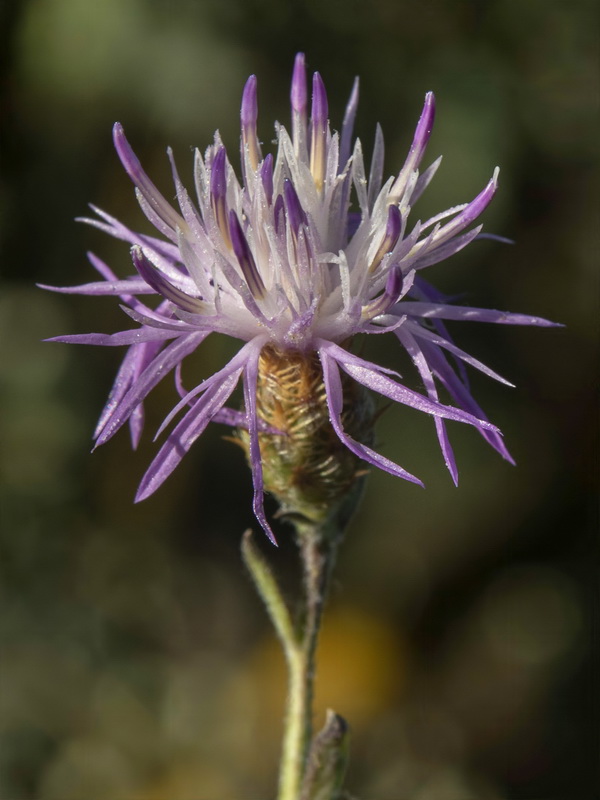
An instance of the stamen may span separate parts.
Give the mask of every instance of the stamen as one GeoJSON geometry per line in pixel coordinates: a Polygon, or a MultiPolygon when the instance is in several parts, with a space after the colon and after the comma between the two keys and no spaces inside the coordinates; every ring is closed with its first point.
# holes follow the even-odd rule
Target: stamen
{"type": "Polygon", "coordinates": [[[349,159],[351,154],[351,142],[358,103],[359,93],[359,80],[356,76],[352,89],[348,103],[346,107],[343,121],[340,145],[339,168],[339,172],[341,172],[349,159]]]}
{"type": "Polygon", "coordinates": [[[257,79],[255,75],[251,75],[248,79],[244,88],[242,99],[241,110],[242,150],[242,164],[244,161],[244,153],[247,153],[250,164],[255,171],[261,159],[261,154],[260,145],[257,136],[257,119],[258,115],[257,98],[257,79]]]}
{"type": "Polygon", "coordinates": [[[328,118],[328,105],[325,87],[320,75],[317,71],[313,76],[313,89],[311,119],[310,170],[318,192],[322,191],[324,181],[326,164],[326,153],[328,118]]]}
{"type": "Polygon", "coordinates": [[[269,153],[264,160],[261,166],[260,172],[260,176],[267,201],[271,206],[273,197],[273,156],[269,153]]]}
{"type": "Polygon", "coordinates": [[[307,224],[307,217],[302,207],[294,186],[287,178],[284,182],[284,195],[287,214],[293,233],[297,237],[300,227],[307,224]]]}
{"type": "Polygon", "coordinates": [[[399,175],[391,189],[388,202],[395,203],[400,201],[413,171],[417,169],[423,156],[432,131],[435,114],[435,99],[432,92],[427,92],[425,102],[407,159],[399,175]]]}
{"type": "Polygon", "coordinates": [[[275,230],[276,234],[280,234],[284,228],[285,222],[285,206],[283,196],[278,193],[274,206],[273,213],[275,230]]]}
{"type": "Polygon", "coordinates": [[[232,209],[229,213],[229,226],[233,250],[239,263],[249,288],[255,299],[262,299],[266,294],[266,288],[263,282],[236,213],[232,209]]]}
{"type": "Polygon", "coordinates": [[[385,255],[393,250],[400,236],[402,224],[402,220],[400,212],[397,206],[391,205],[388,209],[388,216],[385,233],[384,237],[369,268],[370,273],[374,272],[381,262],[385,255]]]}
{"type": "Polygon", "coordinates": [[[135,245],[131,250],[133,264],[142,278],[161,295],[172,302],[184,311],[194,314],[204,314],[209,310],[210,306],[200,298],[190,296],[170,283],[166,278],[149,260],[140,246],[135,245]]]}
{"type": "Polygon", "coordinates": [[[292,126],[292,138],[296,155],[299,154],[301,146],[306,143],[307,127],[307,93],[305,59],[304,53],[297,53],[295,60],[291,88],[292,126]]]}
{"type": "Polygon", "coordinates": [[[397,302],[402,292],[404,280],[402,272],[400,268],[395,268],[390,271],[388,276],[384,292],[379,296],[371,301],[363,307],[361,314],[362,320],[368,320],[385,313],[389,308],[397,302]]]}
{"type": "Polygon", "coordinates": [[[227,247],[231,250],[232,244],[229,229],[226,196],[227,187],[226,178],[226,151],[224,147],[221,147],[214,156],[211,169],[210,180],[211,206],[217,223],[227,247]]]}

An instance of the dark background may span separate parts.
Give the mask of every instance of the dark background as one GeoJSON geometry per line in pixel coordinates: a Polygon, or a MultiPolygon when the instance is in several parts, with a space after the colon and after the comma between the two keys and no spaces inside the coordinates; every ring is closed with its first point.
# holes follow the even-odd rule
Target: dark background
{"type": "MultiPolygon", "coordinates": [[[[566,329],[547,330],[470,325],[453,327],[459,344],[517,384],[515,391],[473,375],[477,398],[503,432],[519,467],[507,465],[472,431],[450,426],[462,477],[456,490],[444,468],[431,421],[399,407],[385,414],[378,429],[379,449],[425,480],[426,490],[374,473],[341,554],[320,653],[317,723],[328,706],[347,717],[354,731],[348,789],[361,800],[591,800],[597,796],[597,684],[589,656],[595,626],[597,442],[595,385],[598,306],[598,18],[593,1],[523,0],[392,2],[237,0],[25,0],[1,5],[0,17],[2,172],[0,190],[0,228],[4,282],[0,291],[1,419],[0,799],[5,800],[261,800],[273,797],[284,691],[282,658],[237,554],[242,531],[252,525],[249,475],[241,454],[214,425],[156,496],[134,507],[135,488],[156,448],[150,438],[175,397],[168,380],[152,395],[144,444],[132,455],[125,430],[92,457],[89,440],[120,358],[116,350],[40,343],[58,333],[119,330],[124,318],[113,300],[57,296],[35,289],[35,281],[66,285],[94,279],[84,252],[91,248],[125,276],[130,268],[127,247],[73,221],[91,201],[132,225],[147,229],[111,144],[111,124],[119,119],[149,173],[168,196],[173,194],[164,149],[173,146],[184,181],[191,179],[191,145],[204,149],[218,126],[231,152],[235,151],[241,91],[249,73],[259,75],[260,137],[269,143],[275,118],[289,124],[288,91],[294,53],[301,49],[326,80],[333,128],[338,126],[355,73],[362,79],[357,131],[369,153],[377,120],[386,135],[386,175],[400,169],[427,89],[437,93],[438,115],[426,162],[442,153],[445,160],[413,219],[473,198],[500,164],[500,191],[485,216],[486,229],[516,240],[514,246],[482,241],[428,273],[437,286],[475,305],[526,312],[565,323],[566,329]]],[[[293,597],[296,585],[295,553],[288,530],[279,528],[280,548],[264,547],[293,597]]],[[[203,371],[220,367],[236,345],[217,338],[195,356],[203,371]]],[[[401,364],[394,342],[377,342],[377,357],[392,367],[401,364]]],[[[420,386],[409,366],[403,372],[412,387],[420,386]]]]}

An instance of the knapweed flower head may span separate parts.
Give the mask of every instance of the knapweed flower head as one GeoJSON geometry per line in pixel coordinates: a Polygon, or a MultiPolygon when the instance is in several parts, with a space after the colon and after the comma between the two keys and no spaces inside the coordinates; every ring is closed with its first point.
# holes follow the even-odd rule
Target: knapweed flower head
{"type": "Polygon", "coordinates": [[[313,75],[310,109],[304,55],[296,56],[291,87],[291,132],[276,122],[276,151],[264,155],[257,131],[257,78],[251,75],[244,88],[241,107],[241,176],[239,180],[218,131],[204,155],[195,151],[192,193],[182,183],[169,149],[178,208],[167,201],[141,167],[118,122],[113,128],[117,154],[135,187],[138,203],[160,236],[136,233],[99,208],[90,224],[130,244],[135,274],[121,280],[95,254],[88,257],[103,280],[59,291],[118,296],[133,325],[116,334],[95,333],[56,337],[57,341],[128,347],[95,433],[97,445],[105,443],[128,421],[135,448],[143,428],[143,402],[151,390],[172,371],[180,398],[158,432],[172,424],[170,433],[141,481],[136,500],[143,500],[158,489],[211,421],[234,426],[248,455],[254,486],[254,515],[272,538],[263,507],[264,490],[274,492],[284,511],[323,519],[341,501],[368,464],[418,484],[419,479],[373,449],[373,393],[431,415],[444,459],[455,483],[458,472],[444,422],[450,420],[471,424],[505,459],[512,460],[498,432],[472,397],[465,373],[466,364],[501,382],[508,382],[454,343],[446,328],[446,320],[532,325],[552,325],[541,318],[457,305],[439,294],[422,276],[425,269],[455,254],[479,236],[481,225],[472,226],[496,193],[498,170],[473,201],[447,210],[423,222],[410,222],[411,209],[434,176],[441,159],[420,171],[434,119],[434,96],[428,92],[406,161],[397,175],[384,179],[384,147],[381,129],[377,129],[368,178],[360,141],[352,138],[358,99],[358,80],[354,84],[339,133],[330,129],[326,91],[319,73],[313,75]],[[400,383],[398,374],[351,352],[356,336],[383,333],[394,335],[413,361],[426,393],[420,393],[400,383]],[[243,343],[236,355],[217,372],[190,390],[184,387],[181,365],[213,333],[225,334],[243,343]],[[226,405],[240,381],[243,387],[242,411],[226,405]],[[445,388],[454,405],[439,401],[438,387],[445,388]],[[158,296],[158,304],[148,305],[146,296],[158,296]]]}

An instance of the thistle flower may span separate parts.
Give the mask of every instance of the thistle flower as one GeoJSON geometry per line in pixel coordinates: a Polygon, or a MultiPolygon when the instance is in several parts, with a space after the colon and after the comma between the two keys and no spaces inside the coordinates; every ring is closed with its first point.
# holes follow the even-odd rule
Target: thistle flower
{"type": "Polygon", "coordinates": [[[453,255],[478,237],[482,226],[472,226],[496,193],[499,169],[473,201],[445,211],[423,222],[408,223],[411,209],[434,176],[441,159],[419,171],[434,120],[434,96],[428,92],[407,159],[398,174],[384,181],[383,133],[378,126],[368,180],[360,141],[351,142],[358,99],[358,79],[354,84],[339,134],[330,130],[326,90],[318,72],[313,75],[310,115],[304,55],[296,56],[291,87],[291,134],[276,122],[276,154],[263,154],[257,131],[257,78],[251,75],[244,88],[241,107],[241,183],[235,173],[218,131],[205,153],[194,152],[194,199],[184,187],[169,149],[178,207],[174,208],[146,175],[117,122],[113,138],[119,158],[135,186],[138,203],[161,237],[137,233],[94,206],[98,219],[83,220],[130,245],[135,274],[121,281],[95,254],[88,257],[103,280],[55,291],[119,297],[134,326],[115,334],[95,333],[55,337],[54,341],[128,347],[95,433],[96,445],[104,444],[128,421],[134,448],[143,428],[143,402],[151,390],[172,370],[180,400],[160,427],[159,434],[182,413],[141,481],[136,500],[145,499],[159,488],[211,421],[237,427],[252,470],[255,516],[272,539],[263,507],[264,490],[273,491],[285,511],[323,518],[339,503],[368,464],[420,485],[420,480],[373,449],[373,393],[431,415],[444,459],[455,483],[459,475],[444,423],[447,419],[470,424],[506,459],[512,461],[499,433],[471,395],[464,364],[510,386],[502,377],[454,344],[444,325],[449,320],[549,326],[553,324],[537,317],[455,305],[422,278],[423,270],[453,255]],[[351,344],[358,334],[393,334],[412,359],[427,394],[420,394],[399,382],[399,374],[352,353],[351,344]],[[244,342],[235,356],[219,371],[190,390],[184,389],[180,366],[211,333],[221,333],[244,342]],[[225,406],[241,379],[243,386],[243,411],[225,406]],[[441,385],[457,405],[443,404],[437,395],[441,385]],[[159,295],[155,308],[144,301],[145,295],[159,295]]]}

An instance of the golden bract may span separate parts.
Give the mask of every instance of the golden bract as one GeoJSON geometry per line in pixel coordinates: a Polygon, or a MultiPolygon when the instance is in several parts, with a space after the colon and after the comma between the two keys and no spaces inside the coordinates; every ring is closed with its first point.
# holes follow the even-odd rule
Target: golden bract
{"type": "MultiPolygon", "coordinates": [[[[265,490],[277,497],[282,514],[303,517],[314,523],[325,523],[339,512],[343,501],[360,489],[360,479],[365,473],[361,468],[361,461],[342,443],[331,425],[320,359],[315,352],[284,351],[268,344],[260,353],[257,392],[257,409],[260,419],[283,434],[259,433],[265,490]]],[[[342,377],[344,396],[342,423],[345,431],[354,438],[366,444],[372,444],[374,413],[373,402],[365,389],[351,379],[342,377]]],[[[244,449],[248,454],[248,432],[240,429],[239,433],[244,449]]]]}

